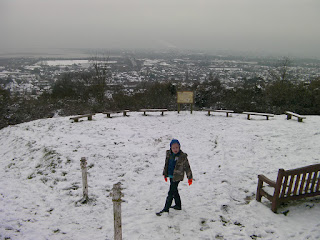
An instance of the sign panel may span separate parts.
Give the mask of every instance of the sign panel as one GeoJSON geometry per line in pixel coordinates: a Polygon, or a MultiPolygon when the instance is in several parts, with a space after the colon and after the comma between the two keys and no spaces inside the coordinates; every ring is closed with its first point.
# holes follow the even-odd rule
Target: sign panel
{"type": "Polygon", "coordinates": [[[192,91],[178,91],[177,94],[177,103],[180,104],[193,104],[194,102],[194,92],[192,91]]]}

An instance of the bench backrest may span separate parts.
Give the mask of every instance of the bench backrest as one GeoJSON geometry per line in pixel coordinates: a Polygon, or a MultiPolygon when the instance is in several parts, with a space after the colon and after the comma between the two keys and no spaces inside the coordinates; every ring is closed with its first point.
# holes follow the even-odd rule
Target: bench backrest
{"type": "Polygon", "coordinates": [[[289,170],[279,169],[275,192],[279,198],[285,198],[312,194],[320,192],[320,164],[312,165],[300,168],[289,170]]]}

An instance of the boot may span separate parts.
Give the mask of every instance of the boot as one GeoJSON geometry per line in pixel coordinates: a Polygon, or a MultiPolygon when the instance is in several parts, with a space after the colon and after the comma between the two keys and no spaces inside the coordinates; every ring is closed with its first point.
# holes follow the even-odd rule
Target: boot
{"type": "Polygon", "coordinates": [[[155,214],[158,216],[162,216],[161,215],[166,212],[169,213],[169,210],[166,210],[164,209],[159,212],[155,214]]]}
{"type": "Polygon", "coordinates": [[[170,207],[174,209],[177,210],[182,210],[182,208],[176,205],[174,206],[170,207]]]}

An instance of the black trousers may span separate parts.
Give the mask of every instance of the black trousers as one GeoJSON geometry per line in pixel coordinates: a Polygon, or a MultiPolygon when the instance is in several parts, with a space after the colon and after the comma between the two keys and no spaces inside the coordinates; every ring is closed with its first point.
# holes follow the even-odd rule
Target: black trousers
{"type": "Polygon", "coordinates": [[[170,186],[168,194],[165,205],[164,210],[169,210],[170,206],[171,207],[173,199],[175,200],[175,202],[176,206],[181,208],[181,201],[180,196],[178,190],[178,186],[180,182],[181,181],[175,182],[173,181],[171,177],[170,179],[170,186]]]}

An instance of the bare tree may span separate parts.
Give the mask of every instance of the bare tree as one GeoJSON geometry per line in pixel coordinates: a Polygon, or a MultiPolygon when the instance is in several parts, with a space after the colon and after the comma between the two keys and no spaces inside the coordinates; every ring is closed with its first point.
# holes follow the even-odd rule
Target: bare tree
{"type": "Polygon", "coordinates": [[[110,70],[108,65],[109,59],[110,58],[103,55],[96,54],[90,59],[90,63],[94,73],[91,80],[91,87],[95,96],[96,100],[97,98],[98,103],[103,104],[105,101],[105,94],[107,90],[107,84],[110,83],[110,70]]]}
{"type": "Polygon", "coordinates": [[[275,68],[276,69],[269,70],[269,74],[272,79],[272,80],[277,81],[288,81],[290,77],[289,74],[289,68],[292,62],[288,57],[283,57],[279,62],[275,68]]]}

